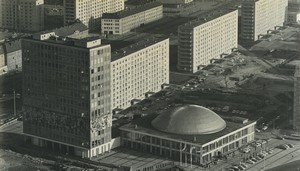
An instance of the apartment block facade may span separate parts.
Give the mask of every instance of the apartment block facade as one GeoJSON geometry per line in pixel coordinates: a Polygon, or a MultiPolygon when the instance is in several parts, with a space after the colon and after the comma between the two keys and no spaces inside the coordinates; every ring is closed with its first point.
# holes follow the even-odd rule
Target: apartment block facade
{"type": "Polygon", "coordinates": [[[102,14],[105,13],[112,13],[120,11],[124,9],[124,0],[64,0],[64,21],[66,25],[73,22],[77,19],[78,19],[91,29],[99,28],[102,26],[100,25],[102,14]]]}
{"type": "Polygon", "coordinates": [[[23,130],[27,142],[32,144],[57,150],[86,158],[90,158],[98,155],[110,150],[111,136],[110,88],[110,72],[111,50],[110,45],[102,45],[100,39],[96,38],[77,39],[67,38],[60,38],[53,32],[42,34],[36,34],[31,38],[27,38],[22,41],[23,71],[23,130]]]}
{"type": "Polygon", "coordinates": [[[112,53],[111,72],[111,79],[112,83],[111,92],[112,92],[111,99],[112,110],[115,109],[124,109],[130,106],[133,99],[137,99],[141,100],[146,97],[146,93],[151,92],[151,93],[160,91],[162,84],[169,84],[169,39],[164,37],[152,37],[114,52],[112,53]]]}
{"type": "Polygon", "coordinates": [[[268,30],[273,30],[275,26],[283,26],[285,19],[286,21],[288,1],[286,0],[244,0],[242,4],[241,19],[241,38],[247,40],[251,41],[255,41],[259,39],[260,36],[267,34],[268,30]]]}
{"type": "Polygon", "coordinates": [[[156,2],[151,2],[153,3],[146,4],[136,8],[123,11],[114,13],[104,13],[101,22],[101,32],[105,34],[123,34],[129,32],[133,29],[141,26],[148,23],[161,19],[163,16],[163,7],[160,3],[156,2]]]}
{"type": "Polygon", "coordinates": [[[203,67],[211,63],[212,59],[219,59],[222,54],[227,54],[231,53],[232,49],[237,47],[238,43],[238,11],[235,9],[222,9],[209,14],[197,19],[180,26],[179,25],[178,32],[178,58],[177,69],[180,71],[194,73],[201,69],[203,67]]]}
{"type": "Polygon", "coordinates": [[[18,32],[36,32],[40,31],[44,29],[44,0],[1,0],[0,3],[0,28],[8,29],[17,31],[18,32]]]}

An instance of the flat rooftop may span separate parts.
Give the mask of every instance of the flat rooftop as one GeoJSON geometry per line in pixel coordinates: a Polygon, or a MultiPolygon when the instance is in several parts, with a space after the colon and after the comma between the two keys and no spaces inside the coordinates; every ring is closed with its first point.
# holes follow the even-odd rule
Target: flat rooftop
{"type": "Polygon", "coordinates": [[[121,11],[113,13],[105,13],[102,15],[102,19],[121,19],[135,14],[140,13],[145,11],[163,5],[160,2],[156,1],[153,2],[138,6],[134,8],[130,8],[126,10],[121,11]]]}
{"type": "Polygon", "coordinates": [[[219,116],[224,119],[226,123],[226,127],[223,130],[216,133],[209,134],[195,135],[184,135],[168,133],[160,131],[154,128],[151,123],[153,119],[154,119],[160,114],[152,113],[154,114],[149,114],[141,118],[119,128],[122,130],[137,131],[141,133],[150,134],[154,136],[158,136],[187,142],[201,144],[205,144],[218,138],[228,134],[234,131],[254,123],[254,121],[249,121],[246,123],[236,122],[232,122],[232,118],[230,119],[226,117],[219,116]]]}
{"type": "Polygon", "coordinates": [[[226,7],[221,7],[223,8],[219,8],[212,11],[210,11],[206,13],[201,14],[197,19],[190,21],[184,24],[179,26],[178,29],[182,31],[188,31],[200,25],[215,19],[220,17],[224,15],[234,11],[238,9],[226,7]]]}
{"type": "MultiPolygon", "coordinates": [[[[52,36],[48,39],[42,40],[36,39],[31,36],[32,37],[24,38],[24,39],[36,41],[44,42],[48,43],[57,44],[68,46],[70,46],[78,48],[82,48],[89,49],[89,48],[77,45],[76,43],[80,42],[81,43],[86,43],[92,41],[94,41],[100,39],[99,37],[88,37],[80,39],[71,38],[67,37],[58,37],[52,36]]],[[[100,47],[98,46],[103,46],[103,44],[99,44],[101,45],[98,45],[90,47],[91,48],[100,47]]]]}
{"type": "Polygon", "coordinates": [[[168,39],[168,37],[163,35],[153,35],[134,43],[130,44],[127,46],[120,49],[118,49],[112,52],[111,62],[122,58],[128,55],[138,51],[155,44],[164,40],[168,39]]]}

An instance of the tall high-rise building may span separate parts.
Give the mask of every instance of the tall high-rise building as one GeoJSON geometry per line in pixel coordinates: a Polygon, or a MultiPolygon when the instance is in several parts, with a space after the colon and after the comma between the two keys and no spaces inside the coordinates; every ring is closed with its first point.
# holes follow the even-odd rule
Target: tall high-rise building
{"type": "Polygon", "coordinates": [[[61,38],[56,36],[54,32],[34,35],[32,39],[27,38],[22,41],[23,69],[23,107],[24,111],[23,120],[23,131],[27,141],[35,145],[55,149],[86,158],[89,158],[110,150],[111,146],[111,124],[110,87],[110,73],[111,51],[110,45],[102,45],[100,39],[96,38],[75,39],[69,38],[61,38]]]}
{"type": "Polygon", "coordinates": [[[296,66],[296,69],[294,77],[294,103],[293,120],[293,127],[295,130],[299,130],[300,128],[300,66],[296,66]]]}
{"type": "Polygon", "coordinates": [[[95,29],[98,28],[100,29],[101,18],[103,13],[112,13],[120,11],[124,9],[124,0],[64,0],[64,20],[65,24],[71,23],[78,19],[91,29],[95,29]]]}
{"type": "Polygon", "coordinates": [[[283,26],[284,23],[286,18],[288,2],[287,0],[244,0],[242,4],[241,17],[241,38],[247,40],[251,41],[255,41],[259,39],[259,36],[267,34],[268,30],[273,30],[275,26],[283,26]]]}
{"type": "Polygon", "coordinates": [[[44,0],[1,0],[0,3],[0,28],[10,29],[18,31],[35,32],[43,30],[44,26],[44,0]]]}
{"type": "Polygon", "coordinates": [[[111,90],[112,94],[111,97],[111,103],[112,109],[125,109],[132,105],[131,101],[135,99],[141,100],[145,98],[149,94],[157,92],[161,90],[163,84],[169,84],[169,38],[162,36],[164,37],[153,37],[142,40],[136,43],[122,49],[117,50],[112,53],[111,71],[111,79],[112,85],[111,90]]]}
{"type": "Polygon", "coordinates": [[[234,9],[228,9],[224,8],[212,12],[201,17],[178,27],[178,58],[177,69],[180,71],[195,73],[204,66],[210,64],[212,59],[219,59],[222,54],[226,54],[231,53],[232,49],[237,47],[238,43],[238,10],[234,9]]]}

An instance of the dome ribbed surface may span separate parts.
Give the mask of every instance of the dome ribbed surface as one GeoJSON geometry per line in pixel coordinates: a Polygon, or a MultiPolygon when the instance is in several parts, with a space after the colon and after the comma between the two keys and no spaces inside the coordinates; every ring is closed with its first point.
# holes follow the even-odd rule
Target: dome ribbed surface
{"type": "Polygon", "coordinates": [[[184,105],[186,106],[181,106],[174,109],[173,111],[164,113],[157,116],[152,122],[152,126],[157,129],[161,131],[169,133],[189,135],[208,134],[214,133],[218,132],[222,130],[226,127],[226,122],[218,115],[214,112],[204,107],[196,105],[184,105]]]}

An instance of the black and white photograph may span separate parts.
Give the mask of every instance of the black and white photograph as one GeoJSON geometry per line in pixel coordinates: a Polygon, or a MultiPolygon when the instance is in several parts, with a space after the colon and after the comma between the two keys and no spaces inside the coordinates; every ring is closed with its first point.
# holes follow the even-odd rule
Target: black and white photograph
{"type": "Polygon", "coordinates": [[[300,171],[300,0],[0,0],[0,171],[245,171],[300,171]]]}

